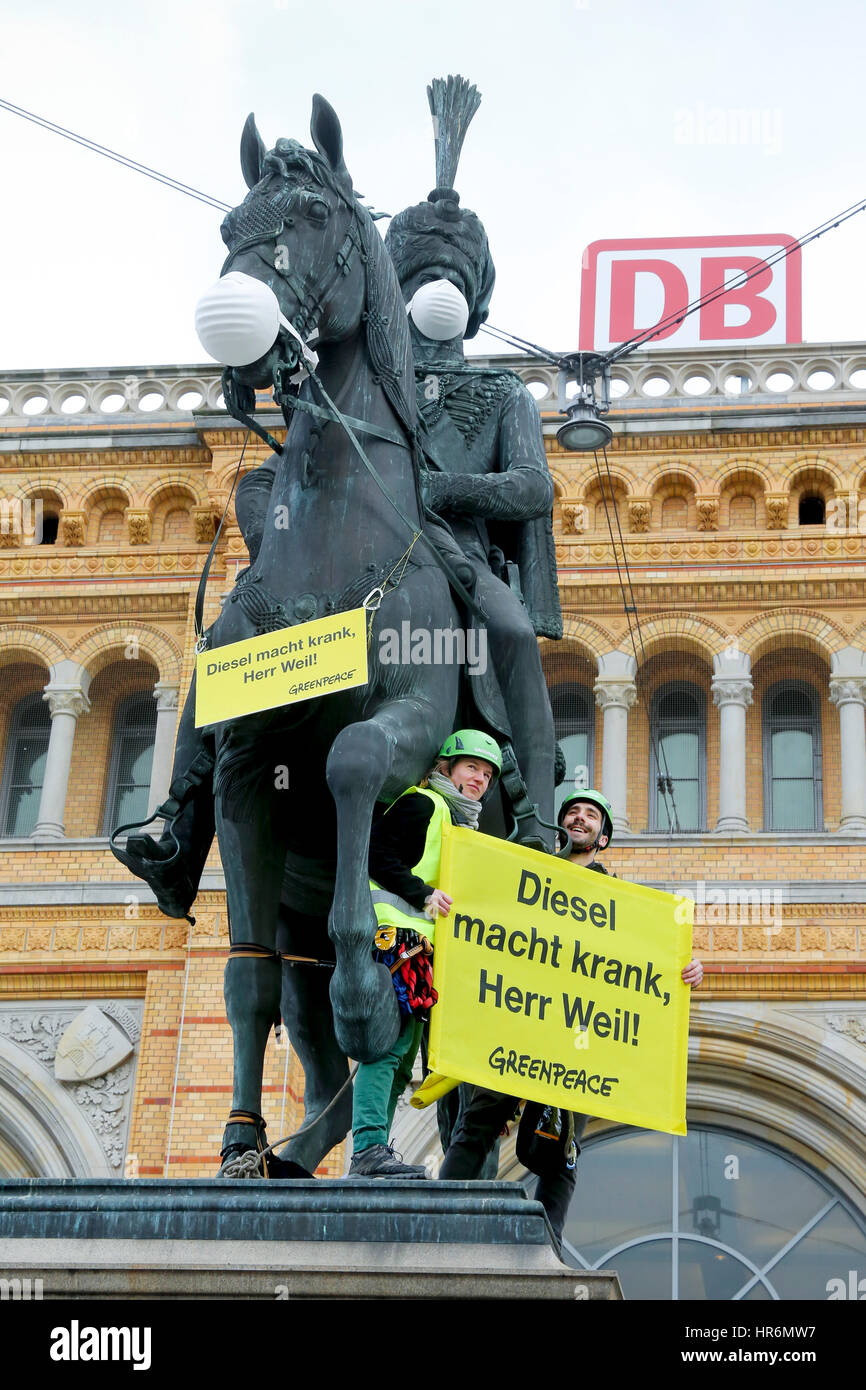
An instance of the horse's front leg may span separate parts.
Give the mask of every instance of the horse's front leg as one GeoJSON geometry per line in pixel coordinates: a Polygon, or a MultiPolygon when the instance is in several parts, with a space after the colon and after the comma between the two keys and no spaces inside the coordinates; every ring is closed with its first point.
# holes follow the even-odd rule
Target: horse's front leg
{"type": "Polygon", "coordinates": [[[336,948],[337,962],[330,989],[337,1040],[347,1055],[359,1061],[372,1061],[386,1054],[399,1033],[401,1021],[392,979],[386,967],[373,961],[372,946],[376,923],[369,886],[368,858],[373,809],[394,761],[398,743],[425,740],[424,719],[406,703],[381,707],[371,719],[345,727],[334,740],[327,762],[326,777],[337,806],[338,858],[334,897],[327,928],[336,948]]]}

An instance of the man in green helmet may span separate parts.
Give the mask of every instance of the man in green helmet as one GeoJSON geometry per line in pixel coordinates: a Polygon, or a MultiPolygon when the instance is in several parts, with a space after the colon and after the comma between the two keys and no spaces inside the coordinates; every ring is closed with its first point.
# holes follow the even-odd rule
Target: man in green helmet
{"type": "MultiPolygon", "coordinates": [[[[485,1162],[504,1126],[512,1120],[521,1098],[491,1091],[475,1086],[465,1095],[439,1174],[439,1179],[474,1179],[480,1177],[485,1162]]],[[[613,810],[605,795],[596,789],[585,789],[564,799],[556,819],[573,846],[567,862],[615,877],[596,859],[609,845],[613,835],[613,810]]],[[[535,1195],[545,1208],[559,1250],[576,1179],[576,1161],[588,1116],[574,1112],[572,1116],[561,1115],[562,1142],[558,1145],[559,1160],[540,1169],[535,1195]]],[[[534,1133],[544,1108],[530,1102],[525,1109],[518,1135],[518,1154],[530,1167],[534,1133]]],[[[682,971],[683,983],[698,986],[703,978],[703,965],[695,958],[682,971]]]]}

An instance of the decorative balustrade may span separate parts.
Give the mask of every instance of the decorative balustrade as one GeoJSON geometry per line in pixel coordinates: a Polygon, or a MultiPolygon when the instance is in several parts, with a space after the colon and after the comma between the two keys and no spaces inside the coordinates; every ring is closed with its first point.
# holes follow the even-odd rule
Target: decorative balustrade
{"type": "MultiPolygon", "coordinates": [[[[612,368],[612,412],[659,407],[718,407],[735,403],[866,403],[866,343],[806,344],[718,351],[652,349],[634,353],[612,368]]],[[[123,424],[191,420],[198,411],[208,413],[224,409],[219,370],[213,365],[176,365],[136,371],[126,368],[12,372],[0,373],[0,429],[95,422],[123,424]]],[[[471,358],[477,365],[506,367],[520,374],[544,413],[559,410],[558,369],[520,354],[471,358]]],[[[574,395],[575,382],[568,382],[566,397],[574,395]]],[[[259,401],[262,408],[272,403],[264,393],[259,401]]]]}

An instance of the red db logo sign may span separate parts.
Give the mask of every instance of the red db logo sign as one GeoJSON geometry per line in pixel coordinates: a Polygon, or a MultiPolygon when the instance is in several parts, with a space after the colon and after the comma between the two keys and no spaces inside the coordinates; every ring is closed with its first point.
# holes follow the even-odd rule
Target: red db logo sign
{"type": "Polygon", "coordinates": [[[783,344],[801,342],[801,254],[795,239],[786,235],[763,234],[748,236],[632,239],[597,241],[585,249],[582,265],[580,331],[580,350],[606,351],[651,329],[680,312],[692,302],[732,286],[679,323],[671,322],[645,345],[686,348],[744,343],[783,344]],[[770,258],[792,245],[796,249],[769,265],[770,258]],[[743,277],[757,269],[746,283],[743,277]]]}

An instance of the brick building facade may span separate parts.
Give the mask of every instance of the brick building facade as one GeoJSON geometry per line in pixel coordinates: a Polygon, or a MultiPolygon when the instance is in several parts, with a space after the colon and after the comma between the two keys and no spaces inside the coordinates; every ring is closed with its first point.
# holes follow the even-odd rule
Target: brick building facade
{"type": "MultiPolygon", "coordinates": [[[[826,1221],[843,1222],[848,1261],[866,1266],[866,894],[862,882],[866,797],[866,348],[828,345],[741,354],[638,353],[619,366],[608,465],[556,445],[555,384],[543,366],[509,358],[540,402],[556,490],[555,527],[565,638],[542,652],[570,774],[604,787],[616,807],[616,836],[608,857],[619,876],[697,896],[695,944],[708,973],[694,1004],[688,1116],[705,1168],[689,1234],[672,1218],[674,1247],[691,1239],[731,1270],[755,1268],[753,1296],[794,1296],[721,1229],[746,1187],[729,1182],[710,1198],[712,1155],[788,1167],[827,1196],[826,1221]]],[[[221,868],[213,852],[191,926],[165,918],[107,851],[107,830],[121,809],[156,804],[167,788],[176,720],[192,674],[194,594],[215,526],[226,504],[244,436],[224,422],[216,374],[196,368],[9,374],[1,380],[0,694],[0,1175],[210,1175],[231,1095],[231,1037],[221,999],[227,933],[221,868]],[[78,1081],[56,1078],[58,1046],[89,1004],[100,1010],[71,1054],[78,1081]]],[[[272,1043],[266,1062],[264,1105],[272,1139],[298,1125],[303,1079],[293,1053],[272,1043]]],[[[571,1219],[568,1236],[577,1261],[618,1248],[647,1253],[637,1238],[619,1242],[600,1210],[571,1219]]],[[[207,623],[247,556],[230,508],[208,585],[207,623]]],[[[398,1128],[406,1158],[437,1154],[429,1116],[402,1108],[398,1128]]],[[[727,1296],[704,1268],[682,1262],[681,1296],[727,1296]]],[[[595,1122],[581,1169],[605,1146],[629,1138],[595,1122]]],[[[341,1175],[345,1154],[334,1152],[321,1172],[341,1175]]],[[[248,444],[243,467],[262,461],[265,447],[248,444]]],[[[501,1172],[514,1172],[513,1141],[503,1146],[501,1172]]]]}

